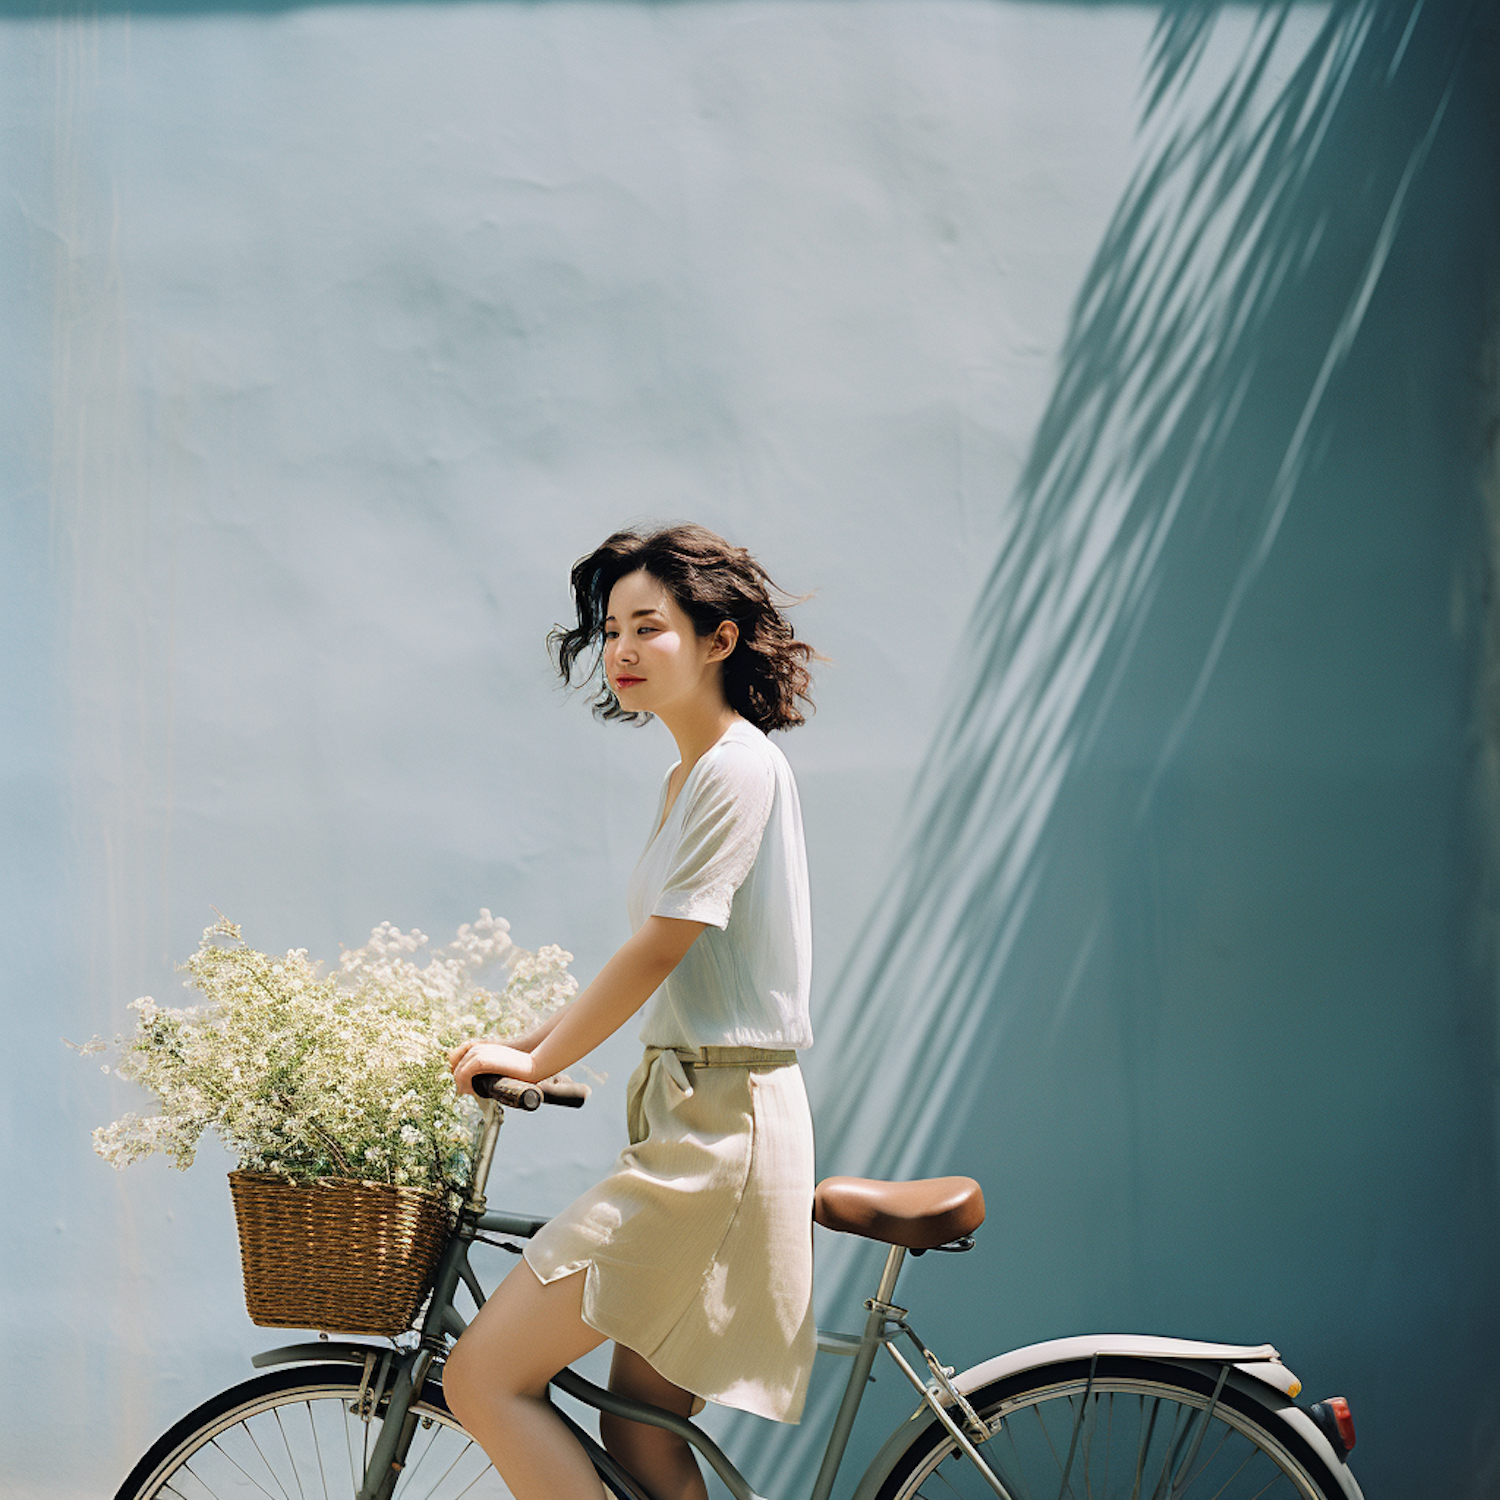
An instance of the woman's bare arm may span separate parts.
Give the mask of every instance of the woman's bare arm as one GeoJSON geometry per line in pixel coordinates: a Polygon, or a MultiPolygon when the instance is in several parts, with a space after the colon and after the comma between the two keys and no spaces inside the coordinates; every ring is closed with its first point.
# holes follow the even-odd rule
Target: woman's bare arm
{"type": "MultiPolygon", "coordinates": [[[[532,1052],[551,1032],[561,1019],[569,1005],[565,1004],[544,1019],[530,1030],[519,1037],[511,1039],[500,1044],[525,1052],[532,1052]]],[[[480,1039],[490,1041],[495,1039],[480,1039]]]]}
{"type": "Polygon", "coordinates": [[[641,1007],[679,963],[707,923],[652,916],[612,957],[587,989],[522,1041],[536,1040],[530,1050],[484,1041],[467,1042],[450,1052],[450,1066],[460,1093],[472,1093],[472,1078],[481,1073],[496,1073],[530,1082],[539,1082],[571,1066],[610,1036],[641,1007]]]}

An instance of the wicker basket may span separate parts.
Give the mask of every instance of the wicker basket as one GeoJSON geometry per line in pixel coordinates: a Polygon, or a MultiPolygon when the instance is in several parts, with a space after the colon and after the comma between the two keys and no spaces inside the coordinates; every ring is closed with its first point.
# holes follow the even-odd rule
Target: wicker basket
{"type": "Polygon", "coordinates": [[[268,1174],[236,1170],[229,1175],[241,1250],[247,1311],[257,1325],[392,1336],[407,1328],[422,1300],[448,1231],[448,1217],[441,1192],[342,1179],[327,1179],[305,1186],[268,1174]]]}

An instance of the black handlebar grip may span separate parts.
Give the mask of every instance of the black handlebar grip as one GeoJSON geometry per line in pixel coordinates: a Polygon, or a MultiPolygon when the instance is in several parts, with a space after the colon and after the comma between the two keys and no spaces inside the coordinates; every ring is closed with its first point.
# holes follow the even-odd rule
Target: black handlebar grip
{"type": "Polygon", "coordinates": [[[581,1107],[591,1094],[588,1086],[565,1078],[541,1084],[543,1097],[546,1103],[573,1108],[581,1107]]]}
{"type": "Polygon", "coordinates": [[[569,1080],[548,1081],[538,1086],[500,1075],[476,1075],[472,1082],[476,1095],[494,1100],[501,1105],[530,1112],[538,1109],[543,1102],[573,1108],[581,1107],[590,1094],[589,1086],[569,1080]]]}
{"type": "Polygon", "coordinates": [[[537,1110],[543,1101],[543,1094],[538,1086],[500,1075],[476,1075],[471,1082],[476,1095],[493,1100],[501,1105],[530,1112],[537,1110]]]}

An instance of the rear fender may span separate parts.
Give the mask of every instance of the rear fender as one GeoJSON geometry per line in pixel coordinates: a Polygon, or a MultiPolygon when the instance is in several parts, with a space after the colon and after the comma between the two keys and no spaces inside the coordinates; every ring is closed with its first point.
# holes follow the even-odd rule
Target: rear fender
{"type": "Polygon", "coordinates": [[[1130,1356],[1181,1363],[1208,1363],[1216,1369],[1227,1362],[1254,1385],[1262,1385],[1291,1400],[1301,1391],[1301,1382],[1282,1364],[1277,1350],[1270,1344],[1250,1346],[1186,1340],[1146,1335],[1086,1335],[1047,1341],[1018,1349],[971,1367],[955,1377],[954,1383],[961,1395],[1031,1369],[1104,1355],[1130,1356]]]}

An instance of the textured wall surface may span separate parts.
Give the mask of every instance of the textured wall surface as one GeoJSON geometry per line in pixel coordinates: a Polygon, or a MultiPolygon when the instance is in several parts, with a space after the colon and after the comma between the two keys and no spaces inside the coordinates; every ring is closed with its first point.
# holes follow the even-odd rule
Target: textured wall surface
{"type": "MultiPolygon", "coordinates": [[[[802,784],[814,885],[819,1045],[809,1058],[823,1172],[974,1173],[992,1214],[973,1256],[913,1266],[908,1295],[930,1340],[960,1366],[1026,1339],[1121,1328],[1278,1344],[1315,1397],[1343,1390],[1360,1421],[1359,1471],[1371,1496],[1492,1496],[1500,1478],[1494,878],[1494,636],[1482,480],[1493,473],[1497,50],[1488,11],[1449,0],[1283,6],[1020,4],[1002,0],[805,0],[352,6],[0,4],[0,558],[0,808],[7,943],[0,1296],[11,1355],[0,1375],[0,1469],[17,1500],[108,1494],[151,1436],[281,1338],[244,1318],[221,1152],[181,1176],[153,1161],[116,1176],[88,1151],[88,1130],[138,1101],[57,1042],[121,1027],[132,997],[176,998],[174,969],[218,906],[259,946],[332,955],[384,918],[440,936],[489,905],[527,946],[563,942],[586,980],[626,934],[622,895],[671,746],[662,730],[598,726],[551,682],[541,637],[565,609],[568,564],[622,520],[692,515],[751,546],[803,603],[798,628],[825,653],[815,721],[783,741],[802,784]]],[[[607,1082],[582,1116],[508,1125],[500,1195],[542,1212],[593,1178],[618,1146],[629,1035],[606,1048],[607,1082]]],[[[799,1494],[827,1402],[795,1433],[719,1422],[763,1493],[799,1494]]],[[[873,1258],[820,1240],[821,1312],[848,1328],[873,1258]]],[[[908,1404],[882,1379],[876,1413],[908,1404]]]]}

